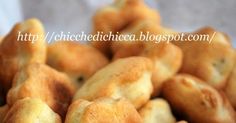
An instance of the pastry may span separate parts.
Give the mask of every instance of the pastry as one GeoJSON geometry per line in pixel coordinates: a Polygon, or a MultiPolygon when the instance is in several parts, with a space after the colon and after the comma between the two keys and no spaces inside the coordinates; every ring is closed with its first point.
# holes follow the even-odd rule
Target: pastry
{"type": "Polygon", "coordinates": [[[98,99],[93,101],[89,101],[81,99],[79,99],[72,103],[69,108],[67,114],[65,123],[142,123],[141,117],[140,116],[137,111],[132,104],[128,101],[124,99],[101,98],[100,98],[98,99]]]}
{"type": "Polygon", "coordinates": [[[228,79],[227,84],[224,90],[226,95],[234,108],[236,109],[236,95],[235,91],[236,87],[236,57],[234,61],[235,63],[233,70],[230,75],[228,79]]]}
{"type": "Polygon", "coordinates": [[[233,48],[232,47],[229,39],[224,33],[218,32],[215,30],[209,27],[205,27],[200,29],[195,32],[191,33],[185,35],[184,39],[185,39],[190,35],[209,35],[209,41],[212,36],[213,36],[212,41],[210,42],[205,41],[201,40],[195,41],[183,41],[179,40],[173,42],[183,50],[183,64],[179,72],[191,74],[203,80],[210,85],[216,88],[217,89],[223,89],[225,86],[227,79],[229,75],[232,70],[234,63],[234,57],[235,57],[233,48]]]}
{"type": "Polygon", "coordinates": [[[4,93],[8,93],[7,92],[11,86],[13,77],[18,70],[24,66],[29,64],[30,63],[45,63],[46,57],[46,44],[43,38],[44,38],[44,31],[43,26],[39,20],[35,19],[29,19],[24,22],[20,23],[17,23],[13,28],[4,38],[0,46],[0,85],[3,87],[4,93]],[[38,38],[34,37],[32,36],[38,36],[38,38]],[[24,36],[27,34],[29,36],[24,36]]]}
{"type": "Polygon", "coordinates": [[[7,113],[9,109],[9,106],[7,105],[3,105],[5,106],[0,106],[0,123],[3,123],[4,118],[7,113]]]}
{"type": "Polygon", "coordinates": [[[144,57],[128,57],[130,58],[125,58],[117,60],[111,63],[97,72],[90,78],[86,81],[84,85],[77,91],[74,97],[74,101],[78,99],[85,99],[91,101],[97,98],[102,97],[111,97],[115,99],[120,98],[125,98],[129,100],[137,109],[139,108],[148,101],[152,92],[151,76],[152,68],[152,64],[150,60],[144,57]]]}
{"type": "MultiPolygon", "coordinates": [[[[93,18],[93,34],[95,34],[98,32],[103,32],[103,34],[109,34],[110,32],[114,34],[122,30],[130,24],[136,20],[145,19],[153,21],[158,24],[160,23],[160,17],[158,12],[150,8],[146,5],[145,4],[143,0],[116,0],[113,4],[100,9],[95,14],[93,18]]],[[[108,55],[111,55],[110,47],[111,43],[109,40],[107,41],[96,41],[92,42],[92,45],[97,48],[104,53],[108,55]]]]}
{"type": "Polygon", "coordinates": [[[25,98],[16,102],[9,110],[4,119],[3,123],[61,123],[61,119],[59,115],[52,111],[48,105],[39,99],[35,98],[25,98]]]}
{"type": "Polygon", "coordinates": [[[153,44],[158,44],[162,42],[168,43],[169,44],[171,42],[167,42],[167,37],[166,40],[157,36],[165,36],[169,35],[171,36],[177,34],[175,31],[161,26],[159,25],[155,22],[148,20],[137,20],[128,26],[119,33],[122,35],[131,35],[129,36],[135,35],[135,40],[123,40],[113,41],[111,47],[113,55],[114,53],[113,60],[115,60],[121,58],[127,57],[140,55],[146,47],[146,44],[155,45],[153,44]],[[152,38],[152,36],[156,36],[158,38],[152,38]]]}
{"type": "Polygon", "coordinates": [[[35,63],[27,66],[22,69],[18,72],[14,78],[12,87],[9,91],[7,95],[7,103],[10,107],[11,106],[18,100],[22,99],[26,97],[39,98],[43,101],[47,103],[51,109],[62,116],[62,118],[64,117],[68,107],[75,92],[75,87],[68,77],[64,74],[57,71],[44,64],[35,63]]]}
{"type": "Polygon", "coordinates": [[[193,76],[186,74],[179,74],[172,78],[168,81],[164,83],[162,92],[163,96],[170,104],[173,109],[177,112],[184,115],[189,122],[192,123],[235,123],[235,113],[232,107],[227,99],[222,93],[220,93],[212,87],[206,84],[206,83],[199,79],[193,76]]]}
{"type": "Polygon", "coordinates": [[[86,80],[91,76],[97,71],[103,67],[108,64],[108,59],[101,53],[96,49],[88,45],[81,44],[73,42],[70,42],[60,41],[50,45],[49,44],[47,55],[47,64],[48,64],[52,67],[60,71],[67,73],[73,82],[75,82],[78,87],[80,87],[83,83],[86,80]]]}
{"type": "Polygon", "coordinates": [[[146,57],[151,59],[154,65],[154,67],[152,75],[152,82],[154,90],[153,91],[152,95],[155,96],[159,95],[160,91],[161,91],[162,85],[164,82],[172,77],[177,73],[180,68],[182,64],[182,52],[179,48],[174,45],[170,43],[170,44],[163,42],[156,44],[148,44],[148,45],[145,49],[141,55],[142,56],[146,57]]]}
{"type": "MultiPolygon", "coordinates": [[[[182,52],[180,48],[176,46],[169,42],[160,40],[161,41],[154,41],[156,40],[150,41],[143,41],[139,40],[141,41],[118,41],[112,42],[112,46],[113,52],[114,53],[113,60],[114,60],[125,57],[134,56],[141,56],[149,58],[153,61],[154,67],[153,73],[152,76],[152,81],[154,89],[152,95],[155,96],[159,95],[162,85],[163,82],[167,80],[171,77],[176,73],[177,73],[182,64],[182,52]]],[[[124,35],[127,34],[134,34],[137,36],[135,37],[140,37],[141,33],[146,36],[150,34],[157,35],[176,35],[175,31],[162,27],[159,26],[155,23],[151,21],[145,20],[147,21],[141,20],[143,21],[138,21],[123,31],[124,35]]]]}
{"type": "Polygon", "coordinates": [[[154,99],[147,102],[139,111],[140,114],[143,120],[143,123],[176,123],[175,117],[173,116],[169,105],[167,101],[163,99],[157,98],[159,99],[154,99]]]}

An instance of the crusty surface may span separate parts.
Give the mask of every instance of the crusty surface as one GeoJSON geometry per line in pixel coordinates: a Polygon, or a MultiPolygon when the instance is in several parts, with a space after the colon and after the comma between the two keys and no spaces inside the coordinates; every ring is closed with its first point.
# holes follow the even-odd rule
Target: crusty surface
{"type": "MultiPolygon", "coordinates": [[[[178,71],[182,64],[182,54],[183,54],[180,48],[176,46],[171,43],[168,43],[164,41],[162,41],[158,43],[154,41],[118,41],[112,42],[112,49],[114,54],[113,59],[114,60],[121,58],[133,56],[141,56],[146,57],[151,59],[154,65],[154,69],[152,77],[152,81],[154,89],[152,96],[158,96],[162,86],[162,83],[171,77],[178,71]]],[[[141,21],[137,21],[125,29],[122,33],[125,34],[135,34],[137,38],[142,32],[143,34],[144,35],[168,35],[166,34],[172,35],[176,35],[175,31],[162,27],[151,21],[147,20],[139,20],[141,21]]]]}
{"type": "Polygon", "coordinates": [[[85,83],[76,93],[75,98],[74,96],[74,101],[77,99],[85,99],[90,101],[95,99],[99,97],[111,97],[116,99],[119,98],[124,97],[133,103],[136,108],[138,108],[144,104],[149,99],[152,92],[151,76],[152,68],[152,64],[150,60],[144,57],[130,57],[128,58],[120,59],[113,62],[100,70],[96,73],[89,79],[85,82],[85,83]]]}
{"type": "Polygon", "coordinates": [[[7,105],[3,105],[5,106],[1,106],[0,109],[0,123],[3,123],[4,118],[7,113],[9,109],[9,106],[7,105]]]}
{"type": "Polygon", "coordinates": [[[6,115],[3,123],[61,123],[61,119],[59,115],[53,112],[53,110],[48,107],[48,105],[39,99],[35,98],[25,98],[16,102],[10,109],[6,115]]]}
{"type": "MultiPolygon", "coordinates": [[[[113,33],[119,32],[134,21],[142,19],[145,19],[153,21],[156,23],[160,23],[160,17],[158,12],[152,9],[145,5],[143,0],[116,0],[114,4],[108,6],[100,9],[96,13],[93,18],[93,27],[94,25],[93,33],[97,33],[97,31],[101,31],[105,33],[106,34],[110,31],[113,33]]],[[[101,51],[106,54],[110,54],[110,48],[111,42],[104,42],[98,41],[99,42],[94,41],[96,42],[92,42],[92,45],[97,48],[101,51]]]]}
{"type": "MultiPolygon", "coordinates": [[[[157,40],[148,40],[147,37],[151,35],[174,35],[176,34],[176,32],[170,29],[162,27],[155,22],[148,20],[137,20],[121,31],[121,35],[131,35],[129,34],[135,35],[136,39],[135,41],[116,41],[112,42],[111,48],[113,53],[114,54],[113,59],[114,60],[121,58],[132,56],[136,56],[141,54],[146,47],[146,44],[155,45],[155,44],[157,45],[159,41],[157,40]],[[145,36],[145,39],[140,40],[139,37],[143,37],[145,36]]],[[[163,42],[165,41],[163,40],[159,40],[163,42]]],[[[167,43],[166,41],[165,43],[167,43]]]]}
{"type": "MultiPolygon", "coordinates": [[[[16,24],[13,28],[4,38],[0,46],[0,85],[4,88],[5,94],[11,86],[13,77],[18,70],[24,66],[30,63],[34,63],[36,62],[41,63],[45,63],[46,57],[46,44],[44,40],[43,39],[44,34],[44,30],[42,25],[40,21],[36,19],[29,19],[24,22],[16,24]],[[42,38],[37,39],[36,41],[36,38],[33,44],[32,39],[32,37],[31,36],[31,40],[25,41],[17,41],[18,37],[18,32],[22,32],[22,35],[26,34],[37,35],[42,38]]],[[[21,39],[20,37],[19,40],[21,39]]]]}
{"type": "Polygon", "coordinates": [[[172,114],[170,107],[167,101],[163,99],[157,98],[158,99],[154,99],[147,102],[139,111],[140,114],[143,120],[143,123],[176,123],[176,121],[173,115],[172,114]]]}
{"type": "Polygon", "coordinates": [[[101,10],[98,10],[93,19],[94,19],[94,31],[102,31],[107,32],[112,31],[114,32],[122,30],[123,28],[134,21],[144,19],[148,19],[153,21],[157,23],[160,23],[160,17],[157,11],[148,7],[144,2],[143,0],[116,0],[113,4],[100,9],[101,10]]]}
{"type": "Polygon", "coordinates": [[[74,42],[59,41],[51,45],[49,45],[47,53],[47,63],[54,68],[60,71],[67,73],[73,82],[75,82],[78,87],[80,87],[83,83],[86,80],[91,76],[97,71],[103,67],[108,64],[108,59],[101,53],[96,49],[88,45],[76,43],[74,42]]]}
{"type": "Polygon", "coordinates": [[[69,108],[67,114],[65,123],[142,123],[141,117],[140,116],[135,108],[131,103],[124,99],[101,98],[98,99],[91,102],[81,99],[79,99],[72,103],[69,108]]]}
{"type": "Polygon", "coordinates": [[[235,63],[233,70],[230,75],[227,82],[226,88],[224,90],[226,94],[226,95],[231,103],[236,110],[236,56],[234,61],[235,63]]]}
{"type": "Polygon", "coordinates": [[[168,81],[164,83],[163,88],[163,96],[170,104],[173,109],[179,113],[183,114],[190,123],[235,123],[235,113],[232,107],[227,100],[224,95],[220,93],[216,90],[199,79],[190,75],[184,74],[179,74],[174,77],[168,81]]]}
{"type": "Polygon", "coordinates": [[[182,49],[184,54],[183,60],[183,64],[180,71],[184,73],[188,73],[198,77],[217,89],[221,89],[225,87],[226,82],[229,75],[232,70],[234,63],[234,51],[230,43],[230,41],[228,37],[224,34],[213,29],[209,27],[205,27],[200,29],[195,32],[189,34],[207,34],[211,36],[213,36],[214,32],[216,32],[210,44],[208,42],[204,41],[175,41],[174,43],[182,49]]]}
{"type": "Polygon", "coordinates": [[[145,43],[137,41],[134,42],[130,41],[116,41],[112,42],[111,48],[113,53],[113,57],[112,59],[113,61],[118,59],[120,58],[124,58],[134,56],[138,56],[142,53],[145,48],[145,43]]]}
{"type": "Polygon", "coordinates": [[[152,82],[154,90],[152,95],[155,96],[159,95],[160,92],[163,84],[164,82],[172,77],[177,73],[180,68],[182,64],[182,60],[183,56],[182,55],[182,51],[176,46],[170,43],[170,44],[163,42],[162,43],[154,44],[149,44],[147,48],[145,48],[145,49],[141,55],[142,56],[146,57],[151,59],[154,65],[154,67],[152,75],[152,82]]]}
{"type": "Polygon", "coordinates": [[[71,101],[72,97],[75,92],[75,87],[66,75],[55,70],[46,65],[37,63],[33,64],[31,64],[20,71],[18,72],[14,78],[12,87],[9,91],[7,95],[7,104],[11,106],[12,105],[18,100],[23,98],[28,97],[40,98],[41,100],[46,102],[52,109],[63,117],[65,114],[67,110],[67,108],[71,101]]]}

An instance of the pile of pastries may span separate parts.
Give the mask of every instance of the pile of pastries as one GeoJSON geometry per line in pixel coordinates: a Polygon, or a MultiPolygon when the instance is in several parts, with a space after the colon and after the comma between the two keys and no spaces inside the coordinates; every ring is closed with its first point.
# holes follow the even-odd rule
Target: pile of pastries
{"type": "MultiPolygon", "coordinates": [[[[77,42],[67,41],[59,41],[48,45],[44,38],[39,38],[35,41],[17,41],[18,32],[25,34],[45,35],[44,28],[40,21],[36,19],[29,19],[21,23],[17,23],[7,35],[0,38],[0,123],[110,123],[236,123],[236,117],[235,113],[236,105],[236,61],[235,50],[232,46],[229,38],[226,34],[217,31],[210,27],[204,27],[196,31],[186,34],[207,34],[211,36],[216,32],[211,43],[200,41],[174,41],[169,43],[163,42],[158,43],[138,41],[134,42],[122,41],[95,41],[88,44],[82,44],[77,42]]],[[[155,34],[177,34],[180,32],[161,26],[159,13],[145,5],[143,0],[116,0],[113,4],[102,8],[95,13],[93,20],[93,35],[100,31],[105,34],[111,32],[123,34],[133,34],[138,36],[140,31],[155,34]]]]}

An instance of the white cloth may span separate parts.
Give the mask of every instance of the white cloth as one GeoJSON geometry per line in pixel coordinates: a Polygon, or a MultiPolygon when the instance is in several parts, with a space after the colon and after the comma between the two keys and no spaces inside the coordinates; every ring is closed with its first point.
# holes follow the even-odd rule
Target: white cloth
{"type": "Polygon", "coordinates": [[[22,16],[20,3],[19,0],[0,0],[0,35],[5,35],[11,28],[16,22],[21,21],[23,16],[22,16]]]}

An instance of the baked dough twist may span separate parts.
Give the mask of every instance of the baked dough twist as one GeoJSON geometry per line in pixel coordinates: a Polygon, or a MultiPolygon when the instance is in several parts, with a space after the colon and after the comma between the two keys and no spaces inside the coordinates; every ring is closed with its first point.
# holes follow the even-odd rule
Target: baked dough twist
{"type": "Polygon", "coordinates": [[[139,108],[148,101],[152,92],[153,88],[151,82],[151,80],[152,64],[150,60],[144,57],[130,57],[128,58],[120,59],[113,62],[100,70],[96,73],[89,79],[85,82],[85,83],[76,93],[74,97],[74,101],[78,99],[85,99],[91,101],[97,98],[102,97],[111,97],[115,99],[122,98],[122,97],[127,99],[137,108],[139,108]]]}
{"type": "Polygon", "coordinates": [[[29,19],[24,22],[20,23],[17,23],[9,33],[4,38],[1,43],[0,48],[0,83],[1,87],[3,87],[5,94],[9,90],[12,84],[12,81],[15,74],[19,69],[31,63],[45,63],[46,59],[46,44],[43,38],[44,38],[44,31],[43,26],[39,20],[35,19],[29,19]],[[31,36],[38,36],[38,38],[34,37],[34,38],[31,36]],[[26,34],[29,36],[24,36],[26,34]],[[21,33],[21,37],[20,35],[19,33],[21,33]]]}
{"type": "MultiPolygon", "coordinates": [[[[116,0],[114,4],[104,7],[97,11],[93,18],[93,33],[95,34],[99,31],[104,33],[105,34],[109,34],[110,31],[114,34],[122,30],[133,22],[137,20],[142,20],[144,19],[153,21],[158,24],[160,23],[160,17],[158,12],[153,9],[152,9],[145,5],[144,0],[116,0]]],[[[92,45],[97,48],[102,52],[107,55],[111,55],[110,47],[111,43],[110,41],[96,41],[92,42],[92,45]]]]}
{"type": "Polygon", "coordinates": [[[54,112],[53,111],[48,105],[39,99],[35,98],[25,98],[16,102],[9,110],[4,119],[4,122],[2,123],[61,123],[61,119],[59,115],[54,112]]]}
{"type": "Polygon", "coordinates": [[[175,117],[173,116],[169,105],[167,101],[163,99],[159,98],[155,99],[154,99],[147,102],[139,111],[140,114],[143,120],[143,123],[176,123],[175,117]]]}
{"type": "Polygon", "coordinates": [[[99,99],[92,101],[92,102],[81,99],[79,99],[72,103],[69,108],[67,114],[65,123],[142,123],[142,120],[140,116],[135,108],[130,102],[125,99],[121,99],[103,98],[99,98],[99,99]]]}
{"type": "Polygon", "coordinates": [[[179,74],[172,78],[168,81],[164,83],[163,88],[163,97],[168,101],[175,111],[184,115],[189,122],[194,123],[235,123],[235,113],[232,107],[227,99],[224,95],[220,93],[216,90],[199,79],[190,75],[184,74],[179,74]]]}
{"type": "Polygon", "coordinates": [[[66,73],[77,86],[78,87],[80,87],[84,82],[85,81],[97,71],[103,67],[108,64],[108,59],[101,53],[96,49],[88,45],[81,44],[73,42],[70,42],[60,41],[50,45],[49,44],[47,55],[47,64],[48,64],[52,67],[58,70],[66,73]]]}
{"type": "Polygon", "coordinates": [[[11,106],[18,100],[22,99],[26,97],[40,98],[40,99],[48,104],[54,111],[62,116],[62,118],[64,117],[68,107],[75,92],[75,87],[68,77],[64,74],[57,71],[44,64],[35,63],[27,66],[22,69],[18,72],[14,78],[12,87],[9,91],[7,95],[7,103],[10,107],[11,106]]]}
{"type": "MultiPolygon", "coordinates": [[[[182,64],[182,54],[183,54],[180,48],[176,46],[169,42],[169,43],[160,39],[160,42],[157,42],[157,40],[137,41],[118,41],[112,42],[112,49],[114,54],[113,59],[114,60],[125,57],[136,56],[141,56],[146,57],[151,59],[154,65],[154,67],[152,77],[152,81],[154,89],[152,96],[156,96],[159,95],[161,88],[163,83],[177,73],[182,64]]],[[[137,36],[135,37],[140,37],[140,36],[142,32],[142,36],[155,35],[155,36],[159,35],[163,36],[170,35],[175,35],[176,33],[175,31],[162,27],[151,21],[147,20],[140,20],[131,25],[124,30],[122,31],[123,35],[129,34],[133,34],[137,36]]]]}
{"type": "Polygon", "coordinates": [[[183,51],[183,64],[180,70],[180,72],[192,74],[192,75],[196,76],[217,89],[223,89],[225,86],[227,79],[229,75],[232,70],[234,63],[234,50],[231,45],[229,39],[224,33],[218,32],[215,30],[209,27],[205,27],[200,29],[195,32],[191,33],[185,35],[184,39],[187,39],[189,35],[193,35],[204,36],[209,35],[208,39],[212,38],[212,39],[211,43],[207,42],[207,39],[203,40],[203,38],[196,41],[174,41],[175,44],[180,47],[183,51]]]}

